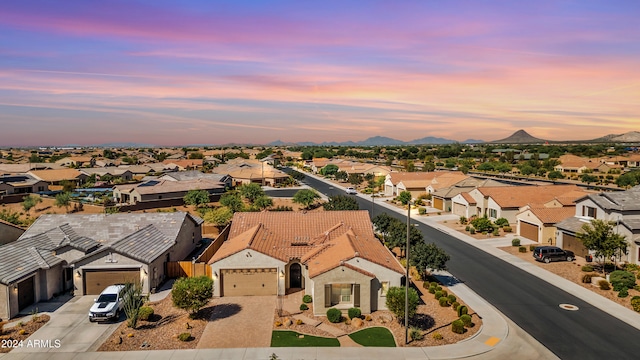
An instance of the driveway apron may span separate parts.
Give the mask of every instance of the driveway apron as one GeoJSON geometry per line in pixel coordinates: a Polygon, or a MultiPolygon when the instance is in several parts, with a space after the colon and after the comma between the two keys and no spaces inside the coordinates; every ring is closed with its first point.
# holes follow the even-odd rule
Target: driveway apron
{"type": "Polygon", "coordinates": [[[207,325],[197,346],[198,349],[209,348],[243,348],[270,347],[274,315],[277,301],[275,296],[246,296],[242,297],[224,297],[214,300],[215,304],[214,311],[207,325]]]}

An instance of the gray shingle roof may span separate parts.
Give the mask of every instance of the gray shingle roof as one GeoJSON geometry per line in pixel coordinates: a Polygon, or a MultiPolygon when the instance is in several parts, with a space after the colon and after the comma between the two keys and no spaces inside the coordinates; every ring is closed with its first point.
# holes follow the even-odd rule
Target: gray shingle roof
{"type": "Polygon", "coordinates": [[[8,284],[26,276],[41,268],[49,268],[63,262],[63,260],[54,256],[53,253],[55,246],[45,234],[42,234],[31,238],[26,241],[18,241],[10,243],[0,247],[0,283],[8,284]]]}
{"type": "Polygon", "coordinates": [[[175,238],[171,239],[165,235],[152,224],[151,224],[113,244],[109,247],[122,254],[125,254],[137,260],[147,263],[151,262],[175,244],[175,238]]]}

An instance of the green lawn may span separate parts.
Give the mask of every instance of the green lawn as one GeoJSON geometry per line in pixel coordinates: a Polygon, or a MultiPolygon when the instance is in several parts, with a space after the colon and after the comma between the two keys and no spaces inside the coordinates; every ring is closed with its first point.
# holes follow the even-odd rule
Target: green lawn
{"type": "Polygon", "coordinates": [[[359,331],[348,335],[352,340],[359,344],[363,346],[370,347],[397,347],[392,333],[388,329],[381,327],[373,327],[365,329],[359,331]]]}
{"type": "Polygon", "coordinates": [[[302,339],[298,333],[293,331],[284,331],[276,330],[272,332],[271,347],[339,347],[340,345],[339,341],[335,338],[328,338],[305,335],[302,339]]]}

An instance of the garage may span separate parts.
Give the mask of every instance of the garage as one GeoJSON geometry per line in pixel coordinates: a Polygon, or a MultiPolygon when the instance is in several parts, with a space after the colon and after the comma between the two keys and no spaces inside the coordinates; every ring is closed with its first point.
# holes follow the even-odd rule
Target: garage
{"type": "Polygon", "coordinates": [[[222,292],[221,296],[250,296],[277,295],[278,282],[277,273],[277,269],[273,268],[262,268],[258,269],[233,269],[221,270],[221,286],[222,292]]]}
{"type": "Polygon", "coordinates": [[[457,203],[453,203],[452,206],[452,212],[454,215],[461,216],[461,217],[464,216],[466,217],[466,206],[463,204],[457,203]]]}
{"type": "Polygon", "coordinates": [[[443,200],[444,199],[440,198],[433,197],[432,202],[433,200],[433,207],[440,210],[446,210],[444,209],[443,208],[443,200]]]}
{"type": "Polygon", "coordinates": [[[34,278],[33,276],[22,281],[17,284],[18,298],[18,303],[19,311],[31,305],[35,302],[34,278]]]}
{"type": "Polygon", "coordinates": [[[584,257],[588,254],[588,250],[584,246],[582,242],[575,236],[564,233],[562,237],[563,241],[563,249],[572,251],[575,255],[579,256],[584,257]]]}
{"type": "Polygon", "coordinates": [[[84,270],[84,295],[91,295],[100,294],[107,286],[115,284],[123,284],[128,282],[132,283],[136,283],[140,282],[140,268],[135,268],[133,269],[118,269],[100,270],[102,269],[94,270],[84,270]]]}
{"type": "Polygon", "coordinates": [[[531,240],[538,242],[538,238],[539,228],[537,225],[532,224],[522,221],[520,221],[520,236],[524,237],[531,240]]]}

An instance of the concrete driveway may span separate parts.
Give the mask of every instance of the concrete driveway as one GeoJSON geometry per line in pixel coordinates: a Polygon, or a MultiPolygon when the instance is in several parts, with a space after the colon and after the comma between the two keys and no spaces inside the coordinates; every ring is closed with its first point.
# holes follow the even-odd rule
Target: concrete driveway
{"type": "MultiPolygon", "coordinates": [[[[111,322],[101,323],[91,323],[88,319],[88,312],[94,301],[97,295],[89,295],[75,297],[55,311],[50,314],[50,321],[28,338],[33,347],[14,348],[11,353],[26,352],[84,352],[92,350],[92,346],[98,339],[104,339],[114,331],[118,325],[111,322]],[[55,345],[59,342],[59,346],[55,345]]],[[[123,314],[120,319],[124,319],[123,314]]]]}
{"type": "Polygon", "coordinates": [[[213,313],[196,348],[245,348],[270,347],[273,319],[277,303],[276,296],[247,296],[243,297],[223,297],[215,300],[215,305],[213,313]]]}

